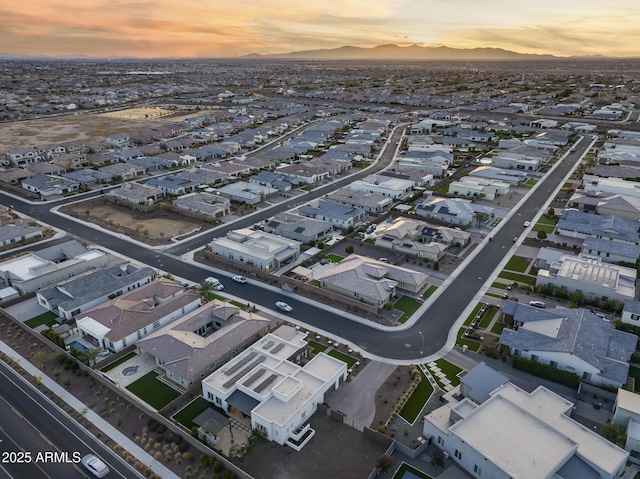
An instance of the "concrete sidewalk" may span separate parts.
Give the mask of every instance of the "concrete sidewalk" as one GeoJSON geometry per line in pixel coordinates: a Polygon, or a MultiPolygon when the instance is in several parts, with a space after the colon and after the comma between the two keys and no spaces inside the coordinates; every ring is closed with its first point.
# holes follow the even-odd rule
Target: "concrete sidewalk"
{"type": "Polygon", "coordinates": [[[121,445],[125,451],[126,450],[164,479],[168,478],[175,479],[179,479],[179,477],[157,460],[150,455],[131,440],[76,398],[65,389],[34,366],[29,361],[3,342],[0,340],[0,351],[13,359],[26,371],[34,377],[40,377],[42,383],[57,396],[74,409],[81,414],[104,434],[116,443],[121,445]]]}

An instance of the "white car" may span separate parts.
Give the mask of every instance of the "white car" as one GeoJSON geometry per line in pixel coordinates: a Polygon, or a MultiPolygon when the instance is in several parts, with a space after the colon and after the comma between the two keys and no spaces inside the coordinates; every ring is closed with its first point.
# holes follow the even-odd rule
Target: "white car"
{"type": "Polygon", "coordinates": [[[216,278],[212,277],[206,277],[205,281],[211,284],[213,289],[220,291],[220,290],[224,289],[224,287],[220,281],[216,278]]]}
{"type": "Polygon", "coordinates": [[[240,283],[245,283],[249,280],[245,277],[240,275],[233,276],[233,281],[240,283]]]}
{"type": "Polygon", "coordinates": [[[530,225],[530,221],[525,221],[524,223],[524,227],[529,227],[530,225]]]}
{"type": "Polygon", "coordinates": [[[275,303],[275,304],[277,308],[285,312],[290,312],[294,309],[291,306],[284,302],[280,301],[279,301],[275,303]]]}
{"type": "Polygon", "coordinates": [[[88,454],[83,457],[81,461],[82,465],[96,477],[101,478],[105,477],[109,472],[109,468],[103,461],[93,454],[88,454]]]}

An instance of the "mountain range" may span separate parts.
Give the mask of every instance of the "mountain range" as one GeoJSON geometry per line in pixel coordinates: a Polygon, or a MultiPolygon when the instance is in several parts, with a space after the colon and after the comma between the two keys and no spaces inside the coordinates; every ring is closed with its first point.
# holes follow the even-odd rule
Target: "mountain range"
{"type": "Polygon", "coordinates": [[[460,49],[443,46],[437,47],[424,47],[417,45],[412,45],[404,47],[393,44],[387,44],[369,48],[348,46],[331,49],[321,49],[272,54],[251,54],[240,57],[250,59],[278,59],[301,60],[393,60],[434,61],[494,61],[517,60],[544,60],[560,58],[550,55],[524,54],[498,48],[484,48],[460,49]]]}

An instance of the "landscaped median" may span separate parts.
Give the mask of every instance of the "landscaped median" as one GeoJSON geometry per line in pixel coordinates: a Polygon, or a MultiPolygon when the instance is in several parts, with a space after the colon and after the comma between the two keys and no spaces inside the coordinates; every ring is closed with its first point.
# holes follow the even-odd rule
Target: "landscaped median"
{"type": "Polygon", "coordinates": [[[400,416],[410,424],[413,424],[433,393],[434,390],[429,381],[422,371],[420,371],[421,380],[420,381],[411,394],[400,411],[400,416]]]}

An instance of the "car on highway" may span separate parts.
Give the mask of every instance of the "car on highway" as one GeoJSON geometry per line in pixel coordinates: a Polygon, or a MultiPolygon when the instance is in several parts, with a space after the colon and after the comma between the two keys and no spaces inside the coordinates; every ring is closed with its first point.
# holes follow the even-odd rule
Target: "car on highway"
{"type": "Polygon", "coordinates": [[[220,291],[220,290],[225,289],[223,285],[217,278],[213,277],[208,277],[204,280],[211,284],[213,289],[220,291]]]}
{"type": "Polygon", "coordinates": [[[290,305],[285,302],[281,301],[279,301],[275,303],[276,307],[282,311],[287,312],[291,312],[293,309],[290,305]]]}
{"type": "Polygon", "coordinates": [[[240,275],[237,275],[233,276],[232,280],[239,283],[245,283],[249,280],[245,277],[240,275]]]}
{"type": "Polygon", "coordinates": [[[86,454],[81,460],[82,465],[90,472],[96,477],[101,478],[105,477],[110,471],[108,466],[99,458],[93,454],[86,454]]]}

